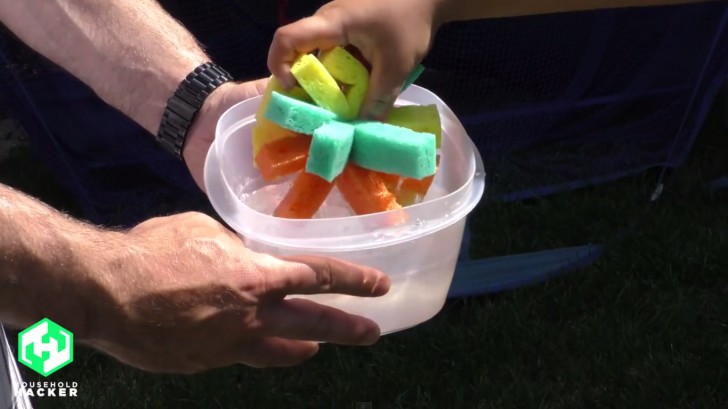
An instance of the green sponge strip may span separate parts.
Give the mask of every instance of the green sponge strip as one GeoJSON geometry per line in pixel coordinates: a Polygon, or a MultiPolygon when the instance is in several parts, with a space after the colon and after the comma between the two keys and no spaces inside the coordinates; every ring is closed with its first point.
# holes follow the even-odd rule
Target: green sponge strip
{"type": "Polygon", "coordinates": [[[424,72],[425,68],[422,64],[418,64],[413,71],[412,71],[402,87],[402,91],[406,90],[409,86],[413,84],[421,75],[424,72]]]}
{"type": "Polygon", "coordinates": [[[421,179],[434,174],[436,170],[436,138],[434,134],[416,132],[409,129],[378,122],[360,122],[355,125],[354,143],[351,154],[351,159],[363,168],[417,179],[421,179]]]}
{"type": "Polygon", "coordinates": [[[264,114],[265,118],[279,125],[284,128],[300,133],[312,135],[317,128],[330,121],[337,119],[336,114],[324,109],[309,103],[297,100],[274,91],[271,95],[267,108],[264,114]]]}
{"type": "Polygon", "coordinates": [[[306,172],[317,175],[331,183],[338,175],[342,173],[348,161],[353,143],[355,127],[349,124],[337,121],[333,121],[323,125],[315,130],[309,152],[309,156],[306,163],[306,172]]]}

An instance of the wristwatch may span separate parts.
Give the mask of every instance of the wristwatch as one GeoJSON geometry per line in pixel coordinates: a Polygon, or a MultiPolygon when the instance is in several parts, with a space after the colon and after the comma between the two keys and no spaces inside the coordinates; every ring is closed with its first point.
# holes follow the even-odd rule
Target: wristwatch
{"type": "Polygon", "coordinates": [[[182,152],[189,129],[194,119],[205,100],[217,87],[234,79],[226,70],[212,62],[207,62],[195,68],[181,83],[166,105],[156,139],[158,144],[183,162],[182,152]]]}

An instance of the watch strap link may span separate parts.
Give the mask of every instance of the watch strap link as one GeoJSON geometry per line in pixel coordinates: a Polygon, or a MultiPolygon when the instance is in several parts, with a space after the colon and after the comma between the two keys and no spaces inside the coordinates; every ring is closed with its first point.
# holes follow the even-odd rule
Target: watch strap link
{"type": "Polygon", "coordinates": [[[225,70],[212,62],[207,62],[197,67],[184,79],[168,102],[163,115],[156,139],[159,145],[179,159],[183,161],[182,150],[191,124],[205,100],[216,88],[225,83],[233,80],[232,76],[225,70]]]}

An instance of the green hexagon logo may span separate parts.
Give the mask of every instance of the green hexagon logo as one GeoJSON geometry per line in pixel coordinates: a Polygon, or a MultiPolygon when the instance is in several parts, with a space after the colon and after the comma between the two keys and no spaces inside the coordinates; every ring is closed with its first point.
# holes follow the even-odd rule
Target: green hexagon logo
{"type": "Polygon", "coordinates": [[[38,373],[46,377],[73,362],[73,334],[63,327],[48,319],[44,318],[21,332],[18,336],[18,361],[38,373]]]}

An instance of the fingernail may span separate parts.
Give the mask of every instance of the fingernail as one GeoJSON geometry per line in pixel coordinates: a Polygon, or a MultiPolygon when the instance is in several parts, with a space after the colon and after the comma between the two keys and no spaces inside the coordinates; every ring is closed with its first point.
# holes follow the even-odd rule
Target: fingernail
{"type": "Polygon", "coordinates": [[[372,345],[376,343],[380,339],[381,335],[381,330],[376,324],[372,322],[362,338],[361,339],[361,345],[372,345]]]}
{"type": "Polygon", "coordinates": [[[374,285],[372,289],[372,296],[381,296],[387,293],[391,286],[391,280],[385,275],[381,275],[377,280],[374,285]]]}

